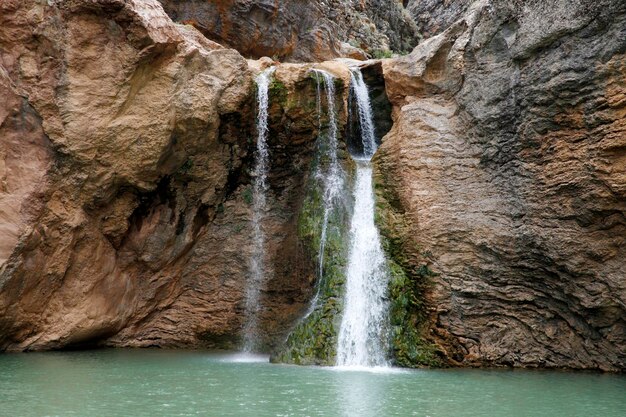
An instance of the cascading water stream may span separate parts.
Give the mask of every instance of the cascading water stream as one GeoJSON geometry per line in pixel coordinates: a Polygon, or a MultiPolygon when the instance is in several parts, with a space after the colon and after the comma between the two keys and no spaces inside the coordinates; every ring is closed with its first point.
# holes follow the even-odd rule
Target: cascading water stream
{"type": "Polygon", "coordinates": [[[387,318],[388,306],[386,300],[388,277],[387,265],[379,234],[374,221],[375,201],[372,180],[372,167],[370,161],[377,148],[372,111],[367,87],[359,70],[353,70],[351,84],[353,95],[356,98],[363,145],[363,155],[352,155],[356,163],[356,177],[353,193],[355,201],[350,231],[351,241],[347,272],[344,309],[338,339],[337,366],[387,366],[386,352],[387,348],[387,318]]]}
{"type": "Polygon", "coordinates": [[[326,141],[323,141],[321,116],[318,117],[319,133],[318,144],[323,151],[320,160],[320,166],[316,175],[323,182],[323,205],[324,209],[318,254],[318,283],[316,293],[304,318],[308,317],[315,309],[318,303],[324,270],[324,258],[329,218],[338,197],[342,189],[344,180],[341,167],[338,160],[337,151],[338,146],[337,133],[338,132],[335,109],[335,92],[334,77],[326,71],[316,69],[312,70],[316,75],[317,85],[317,105],[318,115],[321,115],[322,108],[321,87],[323,81],[326,96],[328,119],[328,130],[326,136],[326,141]]]}
{"type": "Polygon", "coordinates": [[[266,279],[265,262],[265,237],[262,225],[266,210],[266,195],[268,188],[267,177],[269,169],[269,152],[267,144],[268,126],[269,87],[275,68],[271,67],[262,72],[256,77],[258,110],[257,115],[257,139],[256,160],[253,175],[252,211],[253,248],[250,260],[250,276],[247,282],[245,305],[245,312],[246,322],[244,328],[244,342],[243,351],[252,352],[258,348],[259,339],[258,330],[258,324],[260,308],[260,295],[266,279]]]}
{"type": "Polygon", "coordinates": [[[359,124],[361,129],[361,138],[363,146],[363,155],[352,155],[353,159],[360,159],[369,161],[373,156],[377,148],[376,137],[368,88],[364,81],[361,71],[357,69],[351,71],[351,84],[352,94],[357,103],[359,124]]]}

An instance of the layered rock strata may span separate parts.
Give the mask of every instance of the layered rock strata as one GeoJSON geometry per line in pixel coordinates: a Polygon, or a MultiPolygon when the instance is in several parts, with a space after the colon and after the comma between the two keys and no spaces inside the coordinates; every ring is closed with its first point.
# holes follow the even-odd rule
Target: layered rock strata
{"type": "Polygon", "coordinates": [[[274,57],[281,60],[301,62],[317,62],[340,57],[365,58],[367,53],[376,55],[393,51],[409,51],[418,43],[418,33],[415,23],[400,1],[392,0],[367,0],[351,1],[339,0],[321,1],[299,0],[276,1],[256,0],[232,0],[226,1],[208,0],[161,0],[166,12],[176,21],[194,25],[209,38],[238,50],[246,57],[258,58],[264,56],[274,57]]]}
{"type": "Polygon", "coordinates": [[[481,2],[474,2],[467,15],[437,36],[426,40],[407,57],[383,62],[388,96],[393,104],[394,127],[385,138],[378,155],[379,185],[388,199],[384,205],[388,237],[405,236],[400,252],[409,270],[416,271],[422,264],[432,267],[437,275],[426,280],[423,336],[439,345],[441,356],[451,364],[559,367],[617,370],[626,368],[626,123],[626,8],[623,2],[481,2]]]}

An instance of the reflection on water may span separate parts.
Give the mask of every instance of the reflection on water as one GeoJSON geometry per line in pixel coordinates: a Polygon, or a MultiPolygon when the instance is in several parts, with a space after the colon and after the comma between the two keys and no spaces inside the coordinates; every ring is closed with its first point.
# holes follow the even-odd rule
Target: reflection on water
{"type": "Polygon", "coordinates": [[[352,369],[304,367],[268,364],[267,358],[197,352],[104,350],[85,352],[62,352],[0,355],[0,416],[131,416],[135,417],[176,416],[264,417],[273,416],[385,417],[389,416],[474,417],[624,417],[626,408],[626,375],[584,373],[475,370],[422,370],[414,371],[382,369],[365,371],[352,369]]]}
{"type": "Polygon", "coordinates": [[[254,353],[242,352],[236,352],[238,353],[226,354],[216,354],[215,357],[221,362],[244,363],[265,363],[269,362],[269,355],[258,354],[254,353]]]}
{"type": "Polygon", "coordinates": [[[385,391],[385,385],[383,380],[376,384],[371,384],[367,375],[357,371],[344,371],[333,373],[337,379],[337,385],[339,389],[337,391],[337,403],[340,407],[341,415],[345,417],[361,416],[366,417],[380,416],[383,411],[378,408],[383,404],[383,398],[385,391]]]}

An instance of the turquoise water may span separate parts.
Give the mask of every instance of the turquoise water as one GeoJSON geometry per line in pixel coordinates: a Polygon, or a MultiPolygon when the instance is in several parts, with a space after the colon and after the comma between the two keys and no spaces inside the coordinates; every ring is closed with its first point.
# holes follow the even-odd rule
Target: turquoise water
{"type": "Polygon", "coordinates": [[[626,417],[626,375],[535,371],[479,370],[426,370],[391,372],[368,372],[337,370],[330,368],[301,367],[255,362],[237,362],[237,356],[202,352],[143,350],[99,350],[101,351],[12,354],[0,355],[0,416],[14,417],[47,416],[259,416],[345,416],[366,417],[405,416],[454,417],[458,416],[499,417],[543,416],[550,417],[626,417]]]}

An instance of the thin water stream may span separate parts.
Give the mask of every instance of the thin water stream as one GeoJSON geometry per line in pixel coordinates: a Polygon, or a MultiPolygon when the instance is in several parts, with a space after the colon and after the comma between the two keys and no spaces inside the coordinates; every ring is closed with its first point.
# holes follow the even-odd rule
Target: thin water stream
{"type": "Polygon", "coordinates": [[[335,107],[335,78],[329,73],[322,70],[315,69],[311,70],[316,74],[317,86],[317,105],[319,129],[318,146],[320,150],[320,157],[319,166],[316,173],[316,177],[321,180],[323,197],[323,215],[318,253],[318,284],[314,297],[304,318],[308,317],[318,305],[322,280],[324,272],[324,264],[329,218],[343,189],[344,183],[344,174],[338,159],[338,131],[335,107]],[[328,122],[328,126],[325,135],[321,117],[323,105],[321,91],[322,87],[324,88],[328,122]]]}
{"type": "Polygon", "coordinates": [[[266,281],[265,248],[265,237],[263,229],[263,220],[267,209],[266,204],[268,187],[267,177],[270,165],[268,143],[267,145],[268,132],[269,87],[275,68],[271,67],[262,72],[256,77],[257,91],[257,147],[255,157],[255,166],[253,174],[252,210],[253,248],[250,260],[250,275],[246,283],[245,315],[246,319],[243,336],[244,340],[244,352],[252,352],[258,349],[259,339],[258,323],[260,310],[260,295],[266,281]]]}

